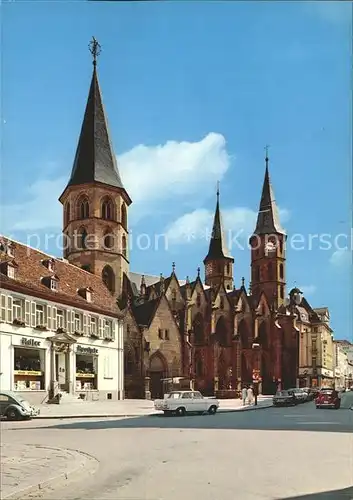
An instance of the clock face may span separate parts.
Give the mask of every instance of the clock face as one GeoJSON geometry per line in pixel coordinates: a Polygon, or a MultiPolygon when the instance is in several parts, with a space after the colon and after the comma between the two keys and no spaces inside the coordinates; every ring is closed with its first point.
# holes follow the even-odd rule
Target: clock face
{"type": "Polygon", "coordinates": [[[276,250],[276,245],[272,242],[268,242],[265,247],[266,253],[269,254],[273,254],[276,250]]]}

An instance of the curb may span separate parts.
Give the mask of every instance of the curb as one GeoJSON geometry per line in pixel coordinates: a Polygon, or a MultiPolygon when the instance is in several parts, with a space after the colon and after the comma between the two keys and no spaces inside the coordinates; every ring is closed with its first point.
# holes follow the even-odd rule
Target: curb
{"type": "Polygon", "coordinates": [[[99,463],[94,457],[84,452],[77,450],[66,448],[61,448],[37,445],[32,445],[38,448],[49,449],[59,451],[66,451],[73,452],[87,459],[86,460],[91,462],[92,467],[88,467],[87,462],[82,463],[78,466],[72,469],[67,472],[63,472],[47,480],[37,483],[5,496],[1,496],[2,500],[24,500],[24,497],[36,492],[42,492],[46,488],[51,487],[63,481],[64,483],[69,480],[70,477],[74,476],[75,480],[80,477],[81,474],[86,473],[93,473],[98,469],[99,463]]]}
{"type": "MultiPolygon", "coordinates": [[[[164,414],[161,412],[158,413],[134,414],[95,414],[81,415],[77,414],[73,415],[53,415],[45,416],[41,415],[34,417],[33,421],[34,420],[51,420],[55,419],[59,420],[64,419],[80,419],[103,418],[121,418],[144,417],[148,417],[161,416],[164,414]]],[[[259,405],[257,406],[247,407],[243,408],[241,407],[237,409],[219,409],[217,413],[219,414],[224,413],[231,413],[251,411],[262,410],[274,407],[271,405],[267,405],[265,406],[259,405]]]]}

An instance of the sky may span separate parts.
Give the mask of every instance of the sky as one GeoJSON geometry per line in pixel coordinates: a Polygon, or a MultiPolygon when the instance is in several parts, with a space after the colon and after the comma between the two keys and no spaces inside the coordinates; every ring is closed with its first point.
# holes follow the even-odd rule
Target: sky
{"type": "Polygon", "coordinates": [[[250,254],[247,241],[255,225],[263,181],[265,146],[269,144],[270,174],[283,225],[287,232],[287,290],[299,286],[312,307],[328,306],[336,338],[352,338],[352,151],[351,100],[352,9],[350,2],[166,2],[106,3],[78,1],[64,2],[2,2],[2,113],[1,232],[57,256],[62,256],[60,241],[62,210],[58,198],[69,179],[93,69],[88,44],[93,34],[103,47],[97,68],[114,148],[123,182],[133,201],[129,213],[131,271],[168,276],[175,260],[178,279],[195,278],[206,254],[216,200],[216,184],[220,181],[220,200],[227,241],[234,259],[234,282],[238,288],[244,275],[247,285],[250,277],[250,254]]]}

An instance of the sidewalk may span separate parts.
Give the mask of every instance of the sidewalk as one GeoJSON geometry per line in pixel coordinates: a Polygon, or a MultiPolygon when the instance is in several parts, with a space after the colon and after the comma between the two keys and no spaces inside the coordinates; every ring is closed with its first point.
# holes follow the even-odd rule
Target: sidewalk
{"type": "Polygon", "coordinates": [[[29,494],[43,492],[44,490],[60,483],[75,480],[83,474],[89,473],[96,469],[97,465],[96,460],[82,453],[72,450],[34,445],[7,444],[1,444],[1,499],[11,500],[20,499],[29,494]]]}
{"type": "MultiPolygon", "coordinates": [[[[94,401],[62,403],[58,405],[50,405],[46,404],[40,405],[40,415],[35,418],[44,419],[81,418],[97,418],[120,417],[148,416],[161,414],[161,412],[155,410],[153,401],[147,400],[124,400],[122,401],[106,401],[102,402],[94,401]]],[[[258,406],[243,406],[241,399],[220,400],[219,413],[242,411],[258,410],[268,408],[272,406],[272,397],[263,396],[258,398],[258,406]]]]}

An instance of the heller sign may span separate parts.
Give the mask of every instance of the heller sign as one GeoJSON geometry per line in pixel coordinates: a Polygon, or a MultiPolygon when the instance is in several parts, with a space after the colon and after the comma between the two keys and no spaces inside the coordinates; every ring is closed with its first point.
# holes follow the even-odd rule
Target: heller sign
{"type": "Polygon", "coordinates": [[[83,347],[79,345],[77,347],[77,351],[75,351],[79,354],[97,355],[98,355],[98,350],[97,348],[87,347],[83,347]]]}
{"type": "Polygon", "coordinates": [[[21,339],[21,343],[23,346],[32,347],[39,347],[40,345],[40,341],[37,341],[33,339],[25,338],[24,337],[21,339]]]}

